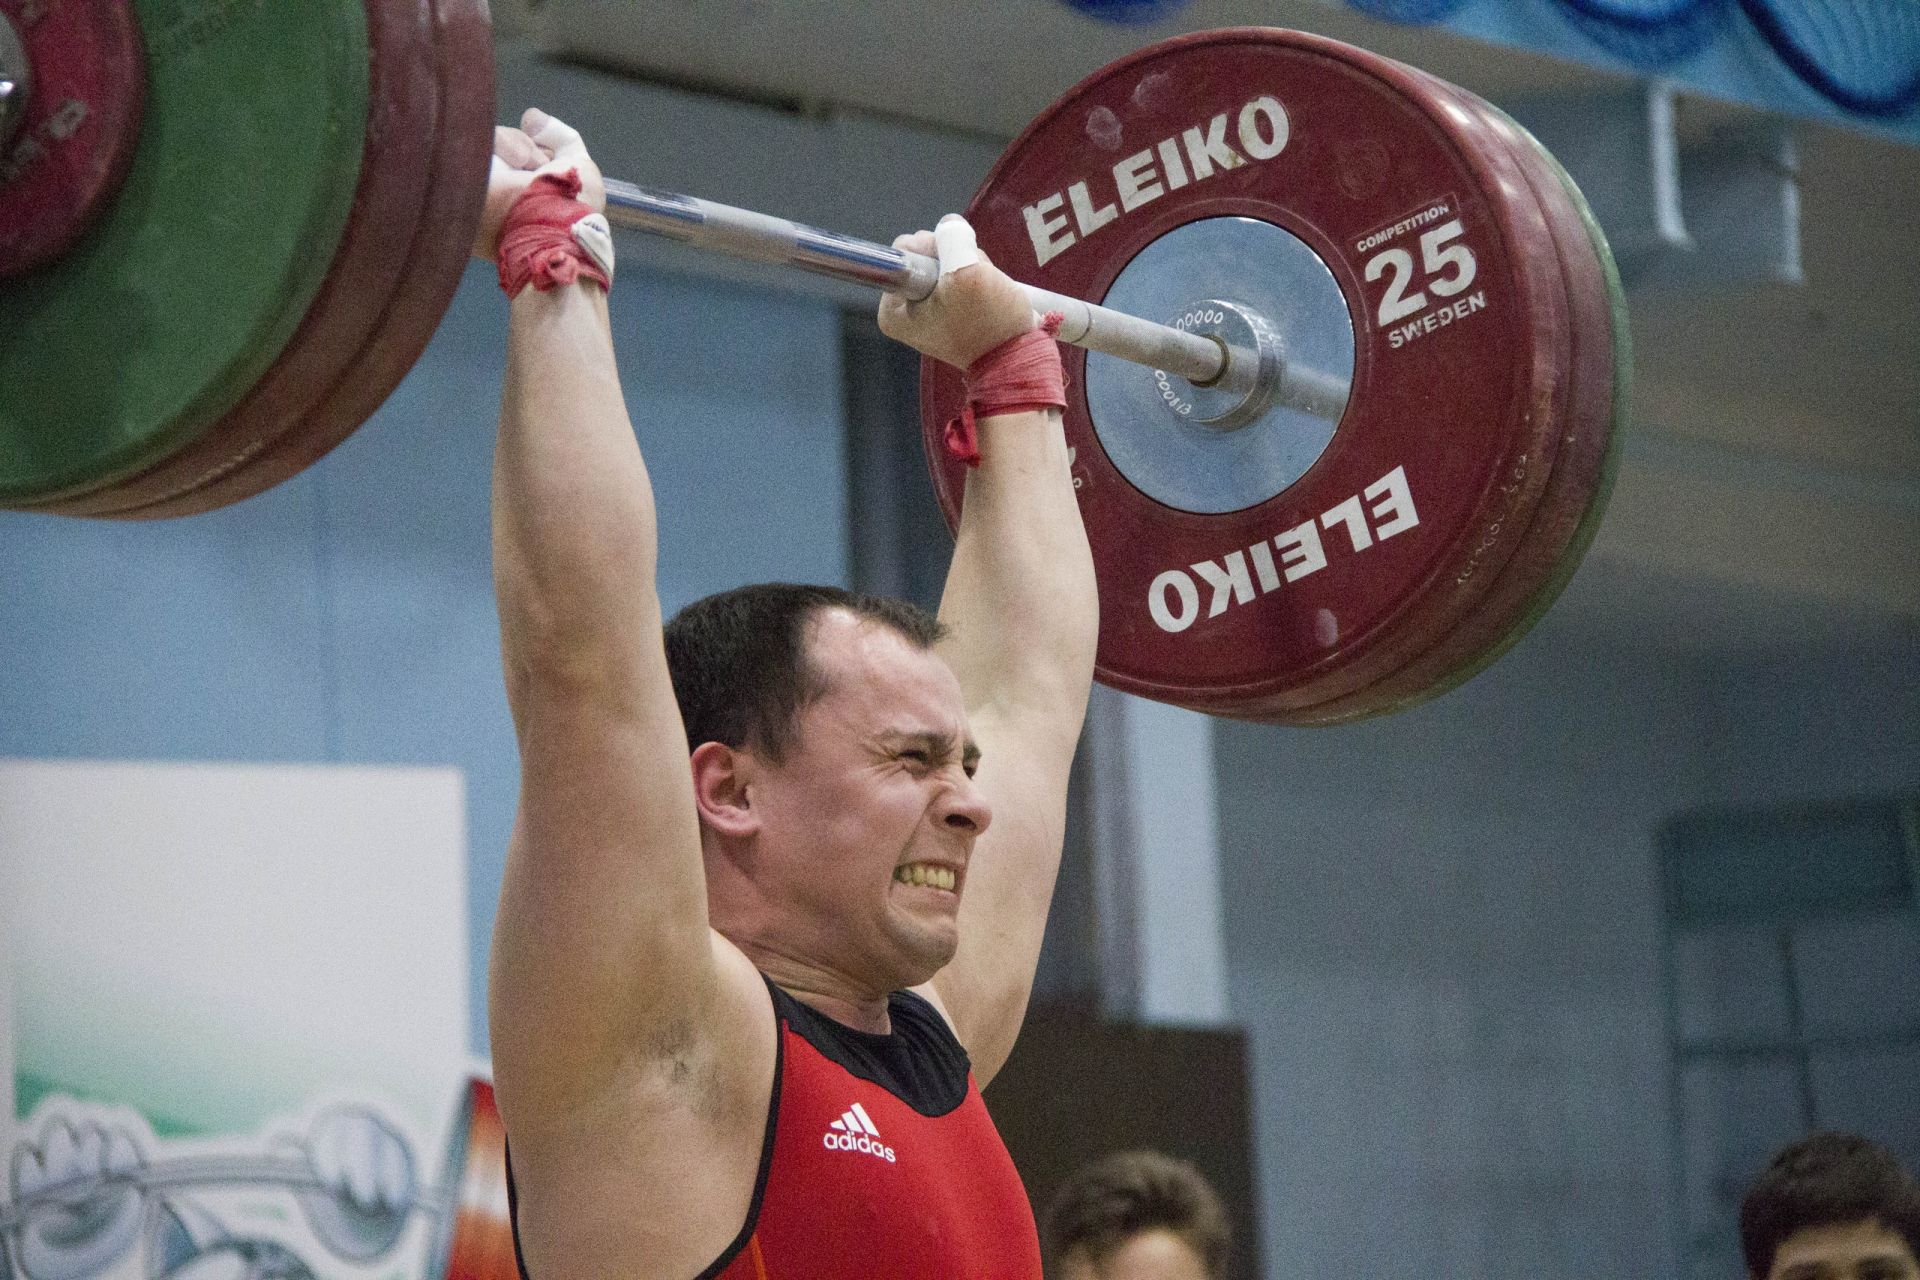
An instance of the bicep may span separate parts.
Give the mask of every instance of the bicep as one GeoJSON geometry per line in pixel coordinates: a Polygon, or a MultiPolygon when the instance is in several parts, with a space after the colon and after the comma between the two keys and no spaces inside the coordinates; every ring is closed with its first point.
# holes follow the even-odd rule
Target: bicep
{"type": "Polygon", "coordinates": [[[698,830],[683,730],[664,681],[655,688],[622,695],[529,675],[517,691],[523,786],[495,928],[490,998],[495,1060],[523,1098],[544,1098],[555,1108],[593,1093],[623,1060],[648,1053],[700,1019],[711,994],[713,971],[698,830]]]}

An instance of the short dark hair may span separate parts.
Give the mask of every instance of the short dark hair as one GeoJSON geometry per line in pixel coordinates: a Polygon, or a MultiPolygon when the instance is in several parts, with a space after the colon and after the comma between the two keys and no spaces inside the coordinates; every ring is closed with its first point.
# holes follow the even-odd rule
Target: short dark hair
{"type": "Polygon", "coordinates": [[[1057,1268],[1069,1253],[1080,1248],[1097,1267],[1134,1236],[1156,1229],[1169,1230],[1189,1246],[1200,1259],[1208,1276],[1218,1280],[1224,1276],[1231,1239],[1225,1210],[1217,1194],[1193,1164],[1152,1150],[1114,1153],[1080,1169],[1055,1194],[1045,1214],[1042,1234],[1049,1265],[1057,1268]]]}
{"type": "Polygon", "coordinates": [[[1776,1154],[1743,1199],[1739,1219],[1742,1250],[1749,1275],[1762,1278],[1771,1270],[1778,1247],[1796,1231],[1809,1227],[1874,1220],[1901,1237],[1920,1260],[1920,1187],[1888,1150],[1860,1136],[1821,1131],[1796,1142],[1776,1154]]]}
{"type": "Polygon", "coordinates": [[[800,711],[827,691],[825,677],[808,658],[806,639],[809,624],[823,610],[841,608],[870,623],[889,628],[920,649],[929,648],[947,633],[943,623],[918,605],[886,597],[863,595],[828,586],[773,583],[747,586],[711,595],[684,607],[665,626],[665,646],[672,684],[691,747],[712,740],[736,749],[752,750],[779,764],[795,741],[800,711]]]}

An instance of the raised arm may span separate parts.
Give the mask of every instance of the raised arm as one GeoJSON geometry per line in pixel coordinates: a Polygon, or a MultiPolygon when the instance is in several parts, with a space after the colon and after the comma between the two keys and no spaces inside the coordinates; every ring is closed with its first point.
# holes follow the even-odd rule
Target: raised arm
{"type": "MultiPolygon", "coordinates": [[[[655,582],[656,522],[652,492],[617,377],[605,291],[584,279],[543,291],[527,287],[510,304],[508,355],[493,487],[494,562],[506,683],[521,752],[522,789],[496,925],[490,980],[490,1020],[501,1101],[519,1146],[592,1107],[656,1054],[690,1043],[685,1029],[708,1025],[715,973],[685,735],[670,686],[655,582]]],[[[584,201],[601,204],[600,179],[576,133],[531,111],[526,132],[501,130],[480,253],[490,257],[503,215],[538,166],[540,172],[578,170],[584,201]]]]}
{"type": "MultiPolygon", "coordinates": [[[[1092,559],[1071,480],[1069,458],[1058,409],[987,416],[978,421],[979,465],[969,471],[956,547],[939,612],[952,631],[940,650],[959,678],[982,756],[978,779],[997,816],[975,848],[962,897],[959,952],[931,984],[985,1084],[1009,1054],[1028,1001],[1062,850],[1068,773],[1087,705],[1097,636],[1098,608],[1092,559]]],[[[943,277],[927,304],[882,303],[882,327],[894,336],[961,368],[1035,323],[1026,296],[985,258],[943,277]]],[[[931,235],[901,242],[922,253],[934,250],[931,235]]]]}

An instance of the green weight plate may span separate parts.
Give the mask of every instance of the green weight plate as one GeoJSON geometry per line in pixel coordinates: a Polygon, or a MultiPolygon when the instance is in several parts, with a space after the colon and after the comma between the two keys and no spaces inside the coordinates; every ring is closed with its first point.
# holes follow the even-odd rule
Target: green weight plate
{"type": "Polygon", "coordinates": [[[351,434],[378,408],[423,352],[461,281],[482,211],[492,150],[494,117],[492,41],[485,0],[432,0],[430,12],[440,108],[428,141],[426,204],[405,255],[406,263],[374,333],[347,366],[332,388],[294,424],[234,467],[207,474],[198,485],[150,503],[112,509],[113,518],[152,519],[193,515],[239,501],[297,474],[351,434]]]}
{"type": "Polygon", "coordinates": [[[0,387],[0,505],[16,506],[97,488],[152,465],[194,438],[234,404],[273,363],[306,313],[329,270],[356,193],[367,114],[369,48],[363,0],[207,4],[193,0],[145,0],[136,6],[146,45],[148,97],[138,150],[119,196],[90,233],[57,262],[0,287],[0,387]]]}
{"type": "Polygon", "coordinates": [[[440,100],[433,15],[424,0],[365,0],[370,52],[369,106],[355,203],[323,285],[297,330],[273,364],[223,416],[152,468],[90,492],[39,505],[34,509],[71,515],[102,515],[162,502],[237,469],[310,416],[376,330],[411,262],[415,232],[427,203],[440,100]]]}

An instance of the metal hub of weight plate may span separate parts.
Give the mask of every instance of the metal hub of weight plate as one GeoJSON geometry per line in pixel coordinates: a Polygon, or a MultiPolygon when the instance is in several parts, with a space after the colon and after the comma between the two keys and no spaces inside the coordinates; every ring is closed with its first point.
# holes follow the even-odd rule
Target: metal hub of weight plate
{"type": "MultiPolygon", "coordinates": [[[[1469,613],[1512,552],[1549,476],[1566,404],[1567,307],[1551,234],[1513,159],[1472,115],[1399,64],[1318,37],[1261,28],[1178,36],[1104,67],[1044,112],[1002,156],[968,209],[983,248],[1017,279],[1127,308],[1116,293],[1169,301],[1166,311],[1217,297],[1264,313],[1290,366],[1322,388],[1350,384],[1344,411],[1316,417],[1282,394],[1258,421],[1234,431],[1189,429],[1150,370],[1116,370],[1069,350],[1068,444],[1099,578],[1102,618],[1098,675],[1113,686],[1198,709],[1272,721],[1368,686],[1430,646],[1469,613]],[[1208,468],[1229,477],[1228,497],[1201,499],[1176,477],[1208,468]],[[1184,249],[1215,233],[1238,237],[1225,262],[1184,249]]],[[[940,447],[942,425],[960,410],[959,377],[930,361],[922,372],[923,414],[936,489],[950,522],[957,522],[966,470],[940,447]]]]}
{"type": "Polygon", "coordinates": [[[138,12],[146,53],[148,100],[141,135],[126,181],[89,234],[55,262],[6,284],[7,325],[0,355],[0,505],[19,506],[95,489],[146,469],[196,437],[249,391],[277,358],[320,290],[353,205],[366,126],[368,65],[367,22],[360,0],[207,7],[187,0],[144,0],[138,12]]]}
{"type": "Polygon", "coordinates": [[[90,493],[42,505],[40,509],[70,515],[98,515],[163,501],[235,470],[311,412],[374,332],[408,263],[407,254],[426,201],[439,102],[431,8],[419,0],[367,0],[368,99],[362,156],[351,213],[320,291],[276,361],[225,414],[154,467],[90,493]]]}
{"type": "Polygon", "coordinates": [[[257,494],[304,469],[344,440],[380,406],[423,352],[462,278],[482,211],[494,126],[492,39],[485,0],[432,0],[439,108],[426,187],[427,204],[408,249],[403,273],[378,327],[325,397],[297,423],[236,468],[210,476],[195,488],[144,506],[109,513],[120,518],[161,518],[206,512],[257,494]]]}
{"type": "Polygon", "coordinates": [[[1435,86],[1480,116],[1516,157],[1552,228],[1571,305],[1570,409],[1565,418],[1566,431],[1540,503],[1514,553],[1475,612],[1402,667],[1360,693],[1318,705],[1301,716],[1303,723],[1333,723],[1406,708],[1460,685],[1509,648],[1538,621],[1576,567],[1604,508],[1616,412],[1615,379],[1624,362],[1616,359],[1615,320],[1608,284],[1611,257],[1596,225],[1583,220],[1576,190],[1543,150],[1511,120],[1475,97],[1436,80],[1435,86]]]}
{"type": "Polygon", "coordinates": [[[140,33],[127,0],[0,0],[0,75],[12,79],[25,109],[7,103],[0,111],[0,280],[19,274],[56,258],[80,236],[124,179],[138,139],[146,89],[140,33]]]}
{"type": "Polygon", "coordinates": [[[1354,367],[1354,341],[1343,295],[1328,268],[1307,244],[1272,222],[1244,216],[1200,219],[1180,225],[1148,244],[1124,266],[1108,290],[1103,305],[1193,331],[1218,333],[1224,340],[1253,350],[1272,344],[1280,381],[1305,369],[1343,393],[1307,408],[1266,395],[1262,403],[1212,402],[1220,393],[1109,355],[1086,355],[1085,391],[1088,413],[1108,458],[1134,488],[1168,507],[1199,514],[1231,513],[1255,505],[1299,479],[1324,452],[1347,405],[1354,367]]]}

